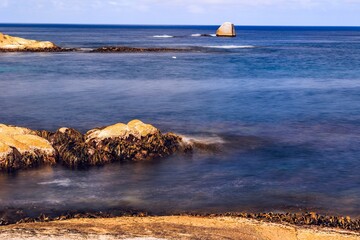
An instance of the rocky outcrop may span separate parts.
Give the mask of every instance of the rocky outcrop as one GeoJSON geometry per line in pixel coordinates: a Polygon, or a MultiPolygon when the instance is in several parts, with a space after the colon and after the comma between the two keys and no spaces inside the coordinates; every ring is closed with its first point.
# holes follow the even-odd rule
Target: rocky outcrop
{"type": "Polygon", "coordinates": [[[42,41],[30,40],[18,37],[15,37],[7,35],[0,33],[0,50],[5,51],[24,51],[49,50],[54,50],[61,49],[53,43],[48,41],[42,41]]]}
{"type": "Polygon", "coordinates": [[[102,128],[98,128],[90,130],[84,135],[74,129],[68,128],[62,128],[54,133],[43,131],[38,132],[39,135],[49,140],[53,147],[57,150],[59,157],[59,161],[71,168],[81,168],[98,165],[101,165],[112,162],[136,161],[151,160],[157,158],[161,158],[169,156],[177,152],[191,152],[192,146],[184,142],[181,137],[172,133],[162,134],[160,130],[149,124],[145,124],[139,120],[133,120],[127,124],[119,123],[102,128]]]}
{"type": "Polygon", "coordinates": [[[137,161],[149,160],[166,157],[178,152],[192,152],[192,145],[182,139],[182,137],[172,133],[162,134],[160,130],[150,124],[146,124],[138,120],[133,120],[127,124],[119,123],[102,128],[93,129],[84,134],[70,128],[61,128],[55,132],[44,131],[34,131],[30,129],[0,124],[0,171],[10,171],[38,166],[45,164],[51,164],[60,163],[71,168],[85,168],[91,166],[101,165],[112,162],[137,161]]]}
{"type": "Polygon", "coordinates": [[[104,47],[101,47],[93,50],[90,52],[107,53],[115,52],[120,53],[145,53],[150,52],[154,53],[169,52],[186,52],[193,51],[193,49],[185,48],[148,48],[136,47],[116,46],[108,46],[104,47]]]}
{"type": "Polygon", "coordinates": [[[52,146],[47,140],[36,135],[35,134],[37,133],[29,129],[11,126],[0,124],[0,170],[5,171],[13,171],[13,170],[29,168],[45,164],[55,164],[56,154],[55,150],[52,146]]]}
{"type": "Polygon", "coordinates": [[[221,37],[236,37],[235,27],[233,23],[229,22],[225,22],[219,27],[216,33],[216,36],[221,37]]]}

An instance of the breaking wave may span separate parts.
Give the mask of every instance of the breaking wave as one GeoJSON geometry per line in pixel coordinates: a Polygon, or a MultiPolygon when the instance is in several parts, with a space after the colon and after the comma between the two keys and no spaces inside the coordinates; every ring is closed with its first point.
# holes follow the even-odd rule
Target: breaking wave
{"type": "Polygon", "coordinates": [[[152,37],[157,38],[172,38],[175,36],[167,35],[155,35],[152,37]]]}

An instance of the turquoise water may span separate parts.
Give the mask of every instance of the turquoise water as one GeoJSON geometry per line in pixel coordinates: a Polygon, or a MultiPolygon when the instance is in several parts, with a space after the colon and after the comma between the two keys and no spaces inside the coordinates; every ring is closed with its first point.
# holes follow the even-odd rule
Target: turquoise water
{"type": "Polygon", "coordinates": [[[144,53],[136,54],[71,52],[67,53],[0,53],[0,122],[38,129],[55,130],[66,125],[84,131],[96,127],[138,118],[155,125],[164,131],[173,131],[186,136],[218,143],[220,152],[198,152],[191,156],[177,156],[152,162],[128,164],[115,164],[86,171],[72,171],[59,167],[20,172],[14,175],[0,174],[0,205],[4,207],[48,209],[107,209],[119,207],[139,208],[158,213],[190,211],[211,212],[238,211],[302,211],[313,210],[326,214],[360,216],[360,28],[252,27],[238,27],[238,38],[199,37],[193,34],[214,34],[216,26],[103,26],[59,25],[0,25],[0,32],[27,38],[50,40],[64,47],[77,47],[89,49],[109,45],[119,45],[139,47],[189,47],[200,51],[179,53],[144,53]]]}

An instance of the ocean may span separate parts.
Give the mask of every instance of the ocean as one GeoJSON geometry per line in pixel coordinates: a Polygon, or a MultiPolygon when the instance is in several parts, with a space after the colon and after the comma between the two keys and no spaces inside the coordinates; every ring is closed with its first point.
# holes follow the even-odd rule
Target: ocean
{"type": "Polygon", "coordinates": [[[296,212],[315,211],[323,214],[360,216],[360,27],[271,27],[239,26],[236,38],[222,38],[212,37],[218,26],[132,26],[100,25],[50,25],[0,24],[0,32],[25,38],[52,41],[62,47],[89,49],[105,46],[191,48],[195,51],[156,53],[92,53],[86,52],[40,53],[0,53],[0,123],[54,131],[64,126],[78,129],[83,132],[96,127],[138,119],[156,126],[164,132],[170,131],[205,142],[216,143],[217,150],[196,152],[192,155],[179,155],[149,162],[119,163],[78,171],[71,170],[58,166],[0,175],[0,210],[12,208],[38,213],[43,211],[130,209],[140,209],[156,214],[167,214],[187,212],[212,213],[235,212],[296,212]]]}

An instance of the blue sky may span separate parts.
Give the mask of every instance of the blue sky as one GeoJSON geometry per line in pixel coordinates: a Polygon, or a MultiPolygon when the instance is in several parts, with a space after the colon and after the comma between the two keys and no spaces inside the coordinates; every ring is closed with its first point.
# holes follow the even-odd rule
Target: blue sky
{"type": "Polygon", "coordinates": [[[182,24],[217,25],[225,21],[231,21],[238,25],[296,25],[305,26],[309,25],[322,26],[360,26],[360,0],[0,0],[0,23],[60,23],[113,24],[182,24]]]}

